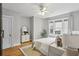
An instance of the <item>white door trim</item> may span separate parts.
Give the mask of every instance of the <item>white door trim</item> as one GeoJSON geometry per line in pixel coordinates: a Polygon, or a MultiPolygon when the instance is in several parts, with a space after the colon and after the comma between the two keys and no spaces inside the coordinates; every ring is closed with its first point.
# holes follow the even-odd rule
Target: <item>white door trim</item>
{"type": "MultiPolygon", "coordinates": [[[[2,14],[2,19],[3,17],[7,17],[11,18],[11,47],[13,47],[13,41],[12,43],[13,37],[12,39],[13,35],[12,30],[13,32],[12,28],[13,30],[13,16],[3,15],[2,14]]],[[[2,28],[3,30],[3,25],[2,28]]]]}

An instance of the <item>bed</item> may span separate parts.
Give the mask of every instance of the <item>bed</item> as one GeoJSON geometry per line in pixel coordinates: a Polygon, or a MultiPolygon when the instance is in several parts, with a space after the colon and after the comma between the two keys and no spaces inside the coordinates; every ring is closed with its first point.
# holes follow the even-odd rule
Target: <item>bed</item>
{"type": "Polygon", "coordinates": [[[43,38],[34,40],[34,47],[38,50],[45,55],[48,55],[49,49],[49,45],[53,44],[54,42],[55,44],[55,38],[47,37],[49,38],[43,38]]]}

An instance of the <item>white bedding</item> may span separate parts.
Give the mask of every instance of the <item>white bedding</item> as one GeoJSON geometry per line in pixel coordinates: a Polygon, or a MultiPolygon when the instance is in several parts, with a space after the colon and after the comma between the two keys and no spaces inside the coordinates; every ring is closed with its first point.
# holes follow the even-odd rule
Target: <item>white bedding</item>
{"type": "Polygon", "coordinates": [[[44,38],[33,40],[35,41],[42,42],[40,43],[48,44],[48,45],[54,42],[55,42],[55,38],[47,37],[49,38],[44,38]]]}
{"type": "Polygon", "coordinates": [[[49,45],[54,43],[55,42],[55,38],[47,37],[49,38],[43,38],[34,40],[35,44],[35,48],[37,49],[45,55],[49,55],[48,54],[49,45]]]}

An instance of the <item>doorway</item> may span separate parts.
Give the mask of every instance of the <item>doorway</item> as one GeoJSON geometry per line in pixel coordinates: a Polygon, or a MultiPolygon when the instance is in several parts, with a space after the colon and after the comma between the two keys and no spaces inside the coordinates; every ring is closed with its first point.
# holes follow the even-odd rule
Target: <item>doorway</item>
{"type": "Polygon", "coordinates": [[[2,49],[6,49],[7,48],[12,47],[12,17],[8,16],[2,16],[2,34],[3,32],[2,39],[2,49]]]}

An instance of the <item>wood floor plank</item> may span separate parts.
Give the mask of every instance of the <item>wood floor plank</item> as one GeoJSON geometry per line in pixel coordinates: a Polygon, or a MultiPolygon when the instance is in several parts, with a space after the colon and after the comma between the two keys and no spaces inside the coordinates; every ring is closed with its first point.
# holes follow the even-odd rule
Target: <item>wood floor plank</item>
{"type": "Polygon", "coordinates": [[[33,43],[31,42],[28,42],[24,43],[22,45],[16,46],[11,48],[3,49],[2,53],[4,53],[1,55],[6,56],[23,56],[23,54],[19,49],[20,47],[27,46],[33,43]]]}

